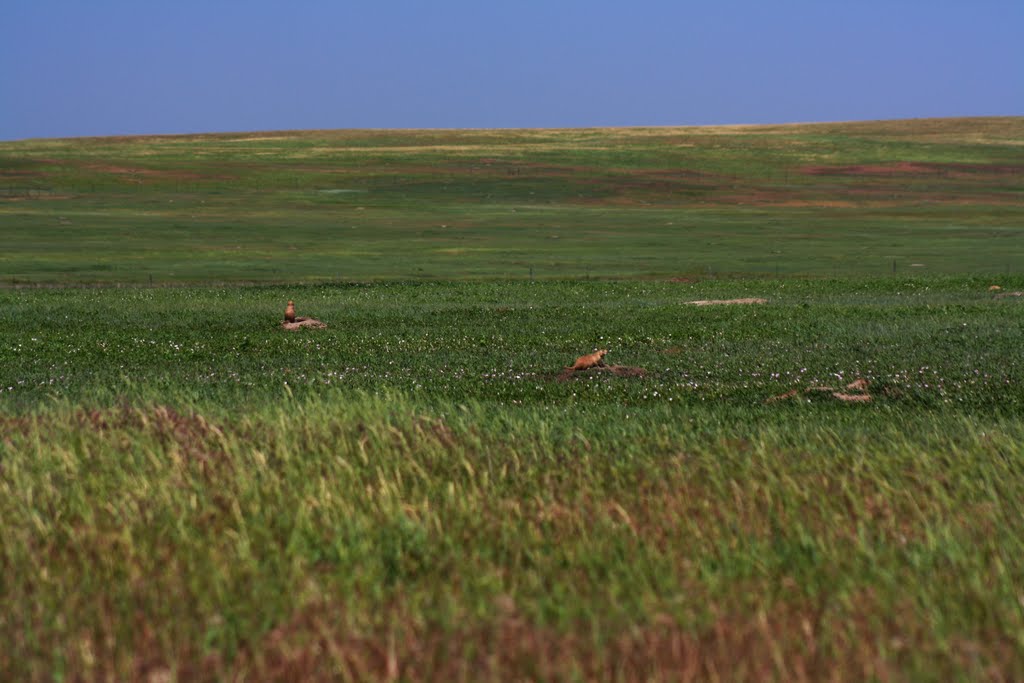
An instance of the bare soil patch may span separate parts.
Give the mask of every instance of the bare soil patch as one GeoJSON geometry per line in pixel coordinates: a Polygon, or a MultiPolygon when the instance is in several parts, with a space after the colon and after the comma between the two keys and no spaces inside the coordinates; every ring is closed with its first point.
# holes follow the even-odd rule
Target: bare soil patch
{"type": "Polygon", "coordinates": [[[872,394],[868,391],[870,384],[868,380],[860,378],[849,383],[843,388],[837,388],[829,386],[812,386],[801,389],[795,388],[783,393],[766,399],[764,403],[773,403],[791,399],[798,400],[805,397],[829,397],[845,403],[867,403],[873,400],[872,394]]]}
{"type": "Polygon", "coordinates": [[[759,304],[767,303],[768,300],[764,298],[738,298],[740,299],[720,300],[698,300],[685,302],[686,304],[699,306],[718,305],[736,305],[759,304]]]}
{"type": "Polygon", "coordinates": [[[641,377],[646,376],[647,372],[644,368],[634,366],[616,365],[612,365],[608,366],[596,368],[594,370],[609,372],[616,376],[623,377],[641,377]]]}
{"type": "Polygon", "coordinates": [[[1013,291],[1011,292],[1002,292],[995,294],[994,298],[999,299],[1011,297],[1020,297],[1024,296],[1024,291],[1013,291]]]}
{"type": "Polygon", "coordinates": [[[556,377],[557,381],[566,381],[572,377],[586,374],[606,372],[619,377],[632,377],[636,378],[646,376],[647,372],[644,368],[632,366],[618,365],[603,365],[594,367],[584,370],[578,370],[574,371],[570,368],[567,368],[556,377]]]}
{"type": "Polygon", "coordinates": [[[837,399],[844,402],[870,402],[872,399],[871,395],[867,394],[852,394],[841,392],[832,392],[832,396],[837,399]]]}

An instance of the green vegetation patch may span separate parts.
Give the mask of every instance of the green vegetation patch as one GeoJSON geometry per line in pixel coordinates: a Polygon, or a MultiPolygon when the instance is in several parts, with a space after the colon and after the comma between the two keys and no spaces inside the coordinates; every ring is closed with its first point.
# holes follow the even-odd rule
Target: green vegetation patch
{"type": "Polygon", "coordinates": [[[1024,271],[1024,166],[1021,162],[1024,117],[808,125],[567,130],[432,131],[315,131],[266,134],[39,140],[0,143],[0,283],[159,282],[275,282],[398,279],[641,277],[721,273],[873,276],[888,274],[1003,274],[1024,271]]]}

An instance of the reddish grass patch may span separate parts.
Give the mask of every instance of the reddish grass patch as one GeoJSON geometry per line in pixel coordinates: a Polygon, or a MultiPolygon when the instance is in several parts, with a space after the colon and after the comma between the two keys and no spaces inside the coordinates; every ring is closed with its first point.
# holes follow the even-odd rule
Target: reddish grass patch
{"type": "Polygon", "coordinates": [[[185,462],[198,464],[205,471],[207,466],[215,462],[227,462],[223,445],[223,430],[198,413],[181,413],[171,407],[159,405],[146,408],[124,407],[112,410],[79,410],[74,417],[80,427],[101,432],[127,430],[143,432],[152,435],[164,448],[166,452],[179,454],[185,462]]]}
{"type": "Polygon", "coordinates": [[[232,180],[232,176],[218,175],[206,175],[193,171],[170,169],[162,169],[95,163],[82,163],[81,168],[98,173],[121,176],[185,181],[214,180],[232,180]]]}
{"type": "Polygon", "coordinates": [[[982,175],[1013,176],[1024,173],[1024,165],[920,162],[908,162],[904,161],[887,164],[823,165],[812,165],[799,168],[798,172],[805,175],[820,176],[901,176],[916,175],[920,176],[967,177],[982,175]]]}
{"type": "Polygon", "coordinates": [[[23,436],[27,436],[35,424],[35,419],[30,417],[24,417],[4,416],[0,415],[0,434],[7,435],[17,433],[23,436]]]}
{"type": "MultiPolygon", "coordinates": [[[[360,626],[351,621],[343,604],[324,602],[303,607],[256,642],[244,644],[237,656],[227,662],[215,653],[202,655],[195,648],[181,649],[167,658],[152,626],[138,627],[129,680],[148,681],[179,679],[193,681],[238,680],[285,681],[588,681],[805,681],[906,680],[909,658],[931,658],[934,672],[954,677],[959,670],[978,680],[1020,680],[1022,660],[1010,636],[996,632],[958,638],[942,644],[912,605],[882,606],[865,594],[843,606],[832,601],[780,603],[749,614],[726,613],[713,604],[709,610],[714,616],[701,628],[685,628],[669,615],[655,614],[649,621],[596,631],[590,623],[560,629],[536,623],[520,613],[512,596],[497,597],[492,620],[477,618],[447,628],[390,610],[377,625],[360,626]]],[[[75,649],[66,653],[77,680],[106,680],[113,672],[110,660],[101,656],[87,663],[75,649]]],[[[97,640],[88,650],[99,656],[115,654],[97,640]]]]}

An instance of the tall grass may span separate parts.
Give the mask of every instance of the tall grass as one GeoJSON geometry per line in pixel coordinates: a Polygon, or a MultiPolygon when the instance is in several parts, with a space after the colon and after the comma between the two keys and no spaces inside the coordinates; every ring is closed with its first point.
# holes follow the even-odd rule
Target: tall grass
{"type": "Polygon", "coordinates": [[[0,321],[7,331],[0,356],[0,630],[0,677],[16,680],[509,680],[865,680],[1013,680],[1024,677],[1022,508],[1024,497],[1019,297],[994,298],[985,280],[932,278],[861,281],[545,282],[162,289],[14,290],[0,292],[0,321]],[[624,378],[598,371],[558,381],[562,366],[597,345],[610,347],[609,362],[643,367],[646,374],[624,378]],[[327,330],[288,333],[276,327],[287,298],[328,323],[327,330]],[[869,379],[871,402],[846,404],[813,386],[842,387],[854,378],[869,379]],[[699,307],[686,300],[767,297],[763,305],[699,307]]]}
{"type": "Polygon", "coordinates": [[[969,419],[921,414],[880,421],[805,416],[764,425],[722,407],[695,408],[669,422],[657,411],[641,412],[631,425],[610,427],[577,408],[555,417],[533,406],[496,412],[473,401],[440,409],[397,394],[287,399],[239,413],[215,405],[170,407],[153,401],[99,410],[61,403],[5,422],[0,497],[5,607],[0,624],[5,643],[0,668],[14,678],[140,678],[165,672],[187,680],[236,676],[430,680],[489,677],[709,678],[1017,678],[1023,675],[1021,585],[1024,424],[1017,418],[969,419]]]}

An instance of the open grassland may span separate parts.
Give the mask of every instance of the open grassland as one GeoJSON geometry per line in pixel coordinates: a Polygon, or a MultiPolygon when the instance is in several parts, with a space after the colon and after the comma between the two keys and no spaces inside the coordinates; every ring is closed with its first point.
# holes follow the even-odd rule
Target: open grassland
{"type": "Polygon", "coordinates": [[[774,126],[536,131],[328,131],[0,142],[0,548],[0,680],[1024,680],[1024,117],[774,126]],[[329,327],[286,333],[279,322],[288,298],[329,327]],[[577,356],[602,347],[617,369],[563,374],[577,356]],[[693,301],[764,299],[749,305],[697,305],[693,301]],[[129,284],[99,289],[24,285],[129,284]]]}
{"type": "Polygon", "coordinates": [[[0,142],[0,281],[7,282],[97,282],[310,281],[383,279],[526,278],[620,277],[716,273],[807,274],[834,276],[941,273],[1024,273],[1024,117],[772,126],[619,129],[460,131],[327,131],[0,142]]]}
{"type": "Polygon", "coordinates": [[[204,288],[10,289],[0,291],[0,529],[0,670],[11,679],[223,680],[241,677],[256,680],[1021,680],[1024,676],[1024,352],[1024,296],[1024,278],[891,278],[796,280],[433,282],[204,288]],[[644,369],[628,378],[599,370],[558,381],[561,368],[593,348],[609,348],[608,362],[644,369]],[[329,328],[286,333],[277,326],[288,298],[329,328]],[[865,378],[871,401],[846,403],[814,386],[842,387],[865,378]],[[696,306],[685,301],[766,298],[756,305],[696,306]]]}

